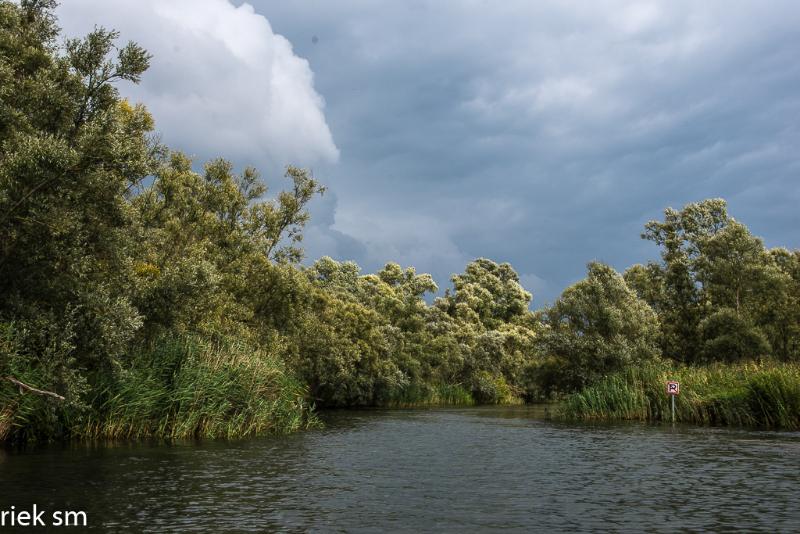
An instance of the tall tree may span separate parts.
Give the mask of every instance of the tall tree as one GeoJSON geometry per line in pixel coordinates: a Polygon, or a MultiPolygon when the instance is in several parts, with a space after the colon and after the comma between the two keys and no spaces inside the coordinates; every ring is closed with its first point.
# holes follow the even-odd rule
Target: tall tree
{"type": "Polygon", "coordinates": [[[662,348],[664,355],[676,360],[690,362],[697,361],[700,357],[702,345],[699,326],[706,313],[703,291],[695,276],[695,262],[701,253],[701,242],[723,230],[730,222],[725,201],[721,199],[712,199],[689,204],[679,211],[669,208],[665,210],[664,221],[651,221],[646,224],[642,238],[653,241],[662,248],[662,261],[661,272],[657,278],[663,280],[662,302],[654,306],[661,311],[662,348]]]}
{"type": "Polygon", "coordinates": [[[141,320],[124,291],[130,284],[128,261],[132,238],[126,230],[134,215],[128,201],[132,188],[152,171],[158,146],[149,137],[153,122],[142,106],[132,106],[120,98],[114,83],[122,81],[137,82],[150,61],[146,51],[131,42],[120,48],[115,45],[117,33],[98,28],[83,39],[67,41],[62,48],[56,42],[58,31],[53,14],[54,2],[46,0],[24,0],[18,5],[4,1],[0,5],[0,246],[0,321],[13,322],[19,358],[5,362],[6,372],[29,374],[42,384],[70,395],[80,388],[82,369],[112,367],[141,320]]]}
{"type": "Polygon", "coordinates": [[[595,381],[603,375],[658,357],[658,320],[653,310],[630,289],[621,275],[608,266],[597,262],[588,264],[587,278],[566,289],[553,305],[544,312],[546,328],[538,341],[543,359],[538,370],[541,384],[547,392],[577,390],[595,381]]]}
{"type": "Polygon", "coordinates": [[[451,314],[469,321],[477,321],[487,328],[494,328],[517,317],[525,314],[533,296],[520,285],[518,276],[509,263],[498,264],[486,258],[480,258],[468,263],[463,274],[452,275],[453,291],[448,291],[441,304],[446,305],[451,314]]]}

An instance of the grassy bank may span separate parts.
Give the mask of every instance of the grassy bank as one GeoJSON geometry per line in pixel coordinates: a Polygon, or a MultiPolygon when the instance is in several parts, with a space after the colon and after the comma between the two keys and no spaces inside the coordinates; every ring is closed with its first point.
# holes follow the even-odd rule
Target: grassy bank
{"type": "Polygon", "coordinates": [[[477,404],[469,391],[460,385],[453,385],[443,384],[439,385],[419,384],[412,384],[404,388],[391,391],[388,398],[379,403],[382,407],[397,408],[406,408],[449,405],[458,406],[465,406],[477,404]]]}
{"type": "Polygon", "coordinates": [[[667,421],[671,418],[670,400],[665,393],[666,380],[680,381],[681,393],[676,399],[676,420],[681,422],[793,429],[800,429],[800,364],[766,362],[764,363],[716,364],[704,367],[677,366],[667,363],[653,364],[636,368],[631,368],[605,378],[598,383],[568,397],[559,410],[559,416],[566,419],[667,421]]]}
{"type": "Polygon", "coordinates": [[[389,390],[387,398],[378,400],[377,405],[385,407],[407,408],[433,406],[456,406],[489,405],[497,404],[506,405],[523,404],[522,390],[510,387],[503,377],[483,372],[477,374],[477,380],[468,388],[462,383],[453,384],[439,383],[420,383],[410,384],[402,388],[389,390]]]}
{"type": "Polygon", "coordinates": [[[0,413],[0,428],[8,441],[40,441],[63,437],[78,439],[183,438],[197,437],[230,438],[270,433],[285,433],[316,425],[317,421],[306,400],[306,390],[286,369],[280,359],[266,352],[241,343],[226,341],[214,343],[194,337],[163,337],[133,353],[123,369],[96,377],[91,397],[84,399],[69,399],[63,403],[31,394],[22,394],[4,387],[3,409],[0,413]]]}

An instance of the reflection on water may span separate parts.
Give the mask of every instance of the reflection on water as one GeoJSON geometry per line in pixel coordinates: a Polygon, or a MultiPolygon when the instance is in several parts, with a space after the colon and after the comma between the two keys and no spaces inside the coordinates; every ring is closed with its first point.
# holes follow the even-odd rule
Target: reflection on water
{"type": "Polygon", "coordinates": [[[158,532],[356,530],[470,530],[513,529],[544,532],[594,530],[793,531],[800,529],[800,433],[765,432],[711,428],[633,424],[576,425],[546,421],[542,407],[330,412],[325,414],[326,429],[291,436],[226,442],[55,447],[21,453],[0,452],[0,509],[23,508],[36,502],[41,509],[86,510],[90,528],[111,531],[158,532]]]}

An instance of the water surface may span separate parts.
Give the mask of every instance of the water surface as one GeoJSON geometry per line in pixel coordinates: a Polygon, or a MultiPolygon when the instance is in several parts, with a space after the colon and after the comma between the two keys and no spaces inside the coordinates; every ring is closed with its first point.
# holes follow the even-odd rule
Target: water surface
{"type": "Polygon", "coordinates": [[[629,531],[800,531],[800,433],[643,424],[569,424],[546,421],[535,407],[333,412],[324,414],[327,428],[286,437],[223,441],[54,447],[24,452],[0,452],[0,510],[22,509],[36,502],[40,510],[85,510],[90,530],[117,532],[424,531],[461,531],[516,530],[522,532],[629,531]]]}

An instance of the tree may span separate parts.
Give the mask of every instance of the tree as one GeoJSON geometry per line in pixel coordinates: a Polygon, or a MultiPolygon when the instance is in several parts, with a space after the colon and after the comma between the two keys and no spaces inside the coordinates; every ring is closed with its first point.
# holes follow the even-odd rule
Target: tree
{"type": "Polygon", "coordinates": [[[662,315],[666,310],[666,292],[664,271],[660,265],[651,262],[645,265],[637,264],[630,267],[624,272],[623,277],[628,287],[635,291],[639,298],[645,301],[658,315],[662,315]]]}
{"type": "Polygon", "coordinates": [[[763,285],[763,292],[760,296],[756,317],[760,328],[767,337],[774,355],[783,360],[800,360],[800,251],[790,251],[784,248],[776,248],[768,251],[769,261],[769,270],[768,283],[763,285]]]}
{"type": "MultiPolygon", "coordinates": [[[[334,345],[351,344],[362,347],[360,351],[351,351],[352,356],[363,362],[380,360],[381,364],[361,366],[354,368],[360,384],[371,384],[367,389],[371,395],[359,394],[355,399],[329,385],[326,395],[320,396],[329,403],[370,404],[395,396],[406,387],[417,388],[436,380],[435,368],[439,362],[438,353],[432,346],[432,337],[427,329],[428,309],[423,298],[426,293],[436,291],[436,285],[428,274],[417,275],[413,268],[402,269],[397,263],[389,263],[376,274],[360,275],[360,268],[353,262],[338,262],[328,257],[323,257],[307,270],[308,279],[328,297],[325,302],[335,310],[345,305],[354,314],[357,310],[368,311],[372,326],[368,329],[340,332],[338,341],[327,343],[331,350],[301,351],[301,354],[312,355],[320,361],[333,361],[334,345]],[[366,354],[381,355],[365,359],[366,354]]],[[[329,369],[329,367],[306,361],[300,363],[307,369],[329,369]]],[[[336,384],[317,377],[311,383],[336,384]]],[[[350,387],[351,391],[362,389],[350,387]]]]}
{"type": "MultiPolygon", "coordinates": [[[[212,340],[231,334],[255,339],[254,325],[280,325],[275,316],[291,310],[291,293],[303,288],[286,268],[302,259],[301,241],[309,201],[325,189],[306,170],[287,167],[291,188],[270,199],[254,168],[236,176],[230,163],[221,159],[209,162],[202,173],[194,172],[191,160],[160,145],[152,134],[153,120],[144,107],[121,98],[115,85],[124,82],[137,83],[149,64],[149,54],[132,42],[118,48],[116,32],[98,28],[82,39],[71,39],[59,47],[52,0],[23,0],[19,5],[0,0],[0,366],[0,428],[31,429],[47,437],[64,432],[68,421],[75,425],[93,407],[95,416],[119,385],[130,378],[131,359],[147,342],[199,332],[212,340]],[[18,394],[6,375],[64,395],[67,402],[60,406],[37,396],[18,394]]],[[[156,371],[170,376],[170,367],[156,371]]]]}
{"type": "Polygon", "coordinates": [[[528,308],[533,296],[520,285],[518,276],[509,263],[498,264],[488,259],[480,258],[469,263],[462,274],[452,275],[453,291],[447,291],[444,297],[435,301],[435,307],[451,317],[451,326],[447,331],[454,341],[449,346],[461,348],[450,355],[447,360],[460,359],[462,363],[458,381],[469,388],[474,398],[485,403],[499,402],[524,394],[523,370],[534,356],[533,340],[536,336],[532,326],[531,313],[528,308]]]}
{"type": "Polygon", "coordinates": [[[208,322],[218,325],[228,317],[244,317],[251,313],[241,303],[248,302],[254,305],[252,290],[258,276],[271,278],[267,263],[293,264],[303,256],[298,244],[302,238],[302,230],[309,217],[305,207],[314,195],[324,190],[305,170],[290,167],[285,174],[293,183],[291,191],[280,192],[275,199],[264,199],[268,191],[255,169],[249,168],[237,176],[228,160],[217,159],[206,164],[202,175],[192,170],[192,161],[182,154],[175,152],[159,166],[151,184],[132,200],[138,214],[139,247],[136,265],[137,281],[136,303],[144,311],[149,324],[167,328],[198,329],[208,322]]]}
{"type": "Polygon", "coordinates": [[[700,242],[724,229],[730,221],[725,201],[721,199],[711,199],[700,202],[689,204],[679,211],[669,208],[665,210],[664,222],[651,221],[646,224],[642,238],[653,241],[662,248],[662,264],[659,278],[663,279],[663,301],[654,307],[659,310],[662,332],[661,343],[664,356],[680,361],[694,362],[700,358],[701,344],[699,325],[706,313],[704,297],[695,277],[694,264],[700,254],[700,242]]]}
{"type": "Polygon", "coordinates": [[[770,353],[770,346],[763,332],[734,308],[723,307],[716,310],[703,320],[700,324],[703,342],[703,356],[706,361],[717,361],[736,362],[746,359],[754,359],[770,353]]]}
{"type": "Polygon", "coordinates": [[[145,51],[133,43],[116,48],[117,33],[98,28],[82,40],[69,40],[63,48],[56,44],[58,30],[52,12],[55,2],[24,0],[18,5],[0,2],[0,210],[0,321],[14,326],[8,329],[16,338],[13,354],[0,363],[3,373],[23,374],[43,387],[66,394],[68,401],[77,403],[89,376],[88,369],[113,369],[142,320],[125,292],[131,284],[129,257],[132,241],[128,228],[134,215],[128,202],[132,189],[152,171],[159,147],[151,138],[152,120],[142,106],[132,106],[120,98],[114,83],[121,81],[137,82],[150,61],[145,51]]]}
{"type": "Polygon", "coordinates": [[[680,211],[666,209],[664,222],[650,221],[643,236],[662,246],[663,265],[634,266],[625,276],[641,296],[647,300],[659,314],[662,326],[662,345],[665,355],[683,361],[694,362],[745,358],[748,350],[753,352],[748,356],[754,358],[774,352],[770,346],[774,341],[777,354],[787,358],[793,322],[791,298],[792,276],[784,267],[792,263],[780,254],[767,251],[759,238],[753,236],[746,226],[728,216],[725,202],[719,198],[687,205],[680,211]],[[731,354],[712,354],[714,346],[731,354]]]}
{"type": "Polygon", "coordinates": [[[452,276],[453,291],[447,293],[441,305],[446,305],[450,314],[466,321],[479,322],[485,327],[491,329],[526,313],[533,296],[520,285],[518,276],[509,263],[498,264],[483,257],[468,263],[464,273],[452,276]]]}
{"type": "Polygon", "coordinates": [[[726,226],[717,232],[699,239],[697,244],[699,251],[693,265],[698,283],[701,285],[707,305],[713,308],[726,307],[734,309],[737,314],[747,313],[763,291],[769,275],[769,258],[761,240],[752,236],[747,228],[741,223],[731,220],[726,226]]]}
{"type": "Polygon", "coordinates": [[[545,328],[540,338],[539,345],[543,360],[538,370],[541,386],[547,393],[578,390],[594,382],[600,377],[629,366],[658,358],[658,320],[652,309],[629,288],[622,277],[609,266],[596,262],[588,264],[588,273],[585,279],[567,288],[551,307],[544,312],[545,328]]]}
{"type": "Polygon", "coordinates": [[[385,326],[376,312],[356,302],[322,291],[316,291],[310,306],[305,310],[297,324],[299,335],[291,336],[288,354],[289,362],[309,387],[312,400],[322,406],[368,406],[377,404],[390,390],[403,386],[406,382],[403,372],[397,367],[390,349],[391,345],[386,333],[385,326]]]}

